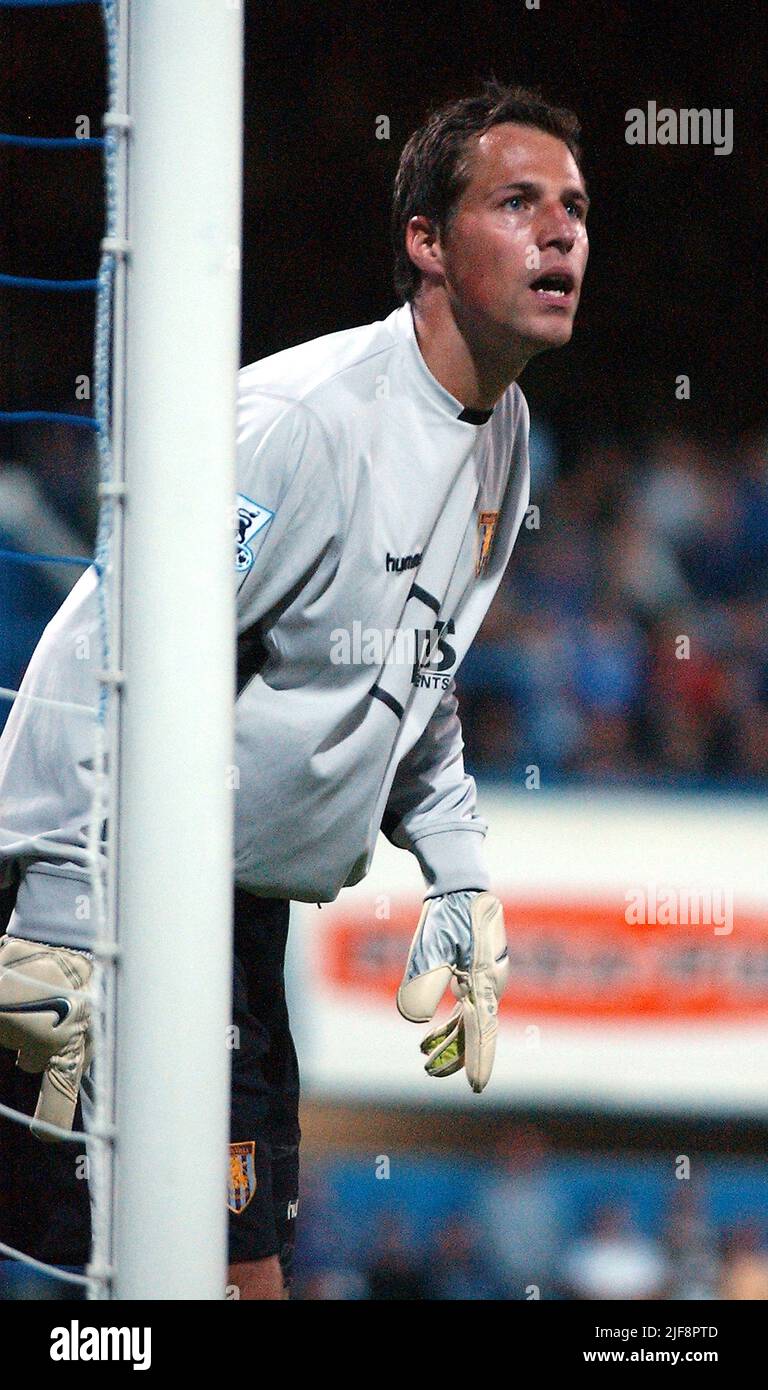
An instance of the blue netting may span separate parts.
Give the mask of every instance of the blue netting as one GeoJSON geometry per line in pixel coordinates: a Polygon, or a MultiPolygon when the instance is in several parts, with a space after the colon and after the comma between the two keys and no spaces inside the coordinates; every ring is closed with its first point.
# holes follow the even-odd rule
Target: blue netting
{"type": "Polygon", "coordinates": [[[0,9],[12,9],[50,8],[75,5],[94,4],[100,3],[100,0],[0,0],[0,9]]]}
{"type": "Polygon", "coordinates": [[[0,274],[0,286],[12,288],[45,291],[81,292],[92,291],[98,288],[98,280],[88,279],[72,279],[64,280],[0,274]]]}
{"type": "Polygon", "coordinates": [[[0,424],[18,424],[42,422],[60,424],[82,429],[95,430],[99,427],[95,417],[42,410],[21,410],[19,411],[0,411],[0,424]]]}
{"type": "Polygon", "coordinates": [[[21,135],[0,132],[0,145],[33,149],[56,150],[65,150],[81,148],[89,149],[102,148],[105,142],[103,137],[41,137],[21,135]]]}

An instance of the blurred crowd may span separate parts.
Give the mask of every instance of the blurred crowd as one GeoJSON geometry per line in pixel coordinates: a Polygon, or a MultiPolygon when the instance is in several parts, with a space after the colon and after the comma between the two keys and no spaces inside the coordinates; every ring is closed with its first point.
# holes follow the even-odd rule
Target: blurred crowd
{"type": "Polygon", "coordinates": [[[382,1199],[373,1213],[359,1209],[360,1197],[335,1180],[332,1168],[306,1165],[294,1296],[306,1300],[768,1300],[768,1180],[757,1187],[741,1184],[737,1167],[716,1177],[716,1162],[704,1181],[675,1177],[673,1160],[647,1159],[640,1163],[657,1176],[642,1200],[637,1201],[636,1163],[619,1154],[580,1163],[552,1155],[538,1129],[526,1125],[504,1137],[488,1160],[467,1178],[463,1204],[432,1219],[420,1203],[418,1175],[389,1204],[382,1199]],[[728,1211],[718,1206],[718,1187],[727,1197],[728,1211]]]}
{"type": "MultiPolygon", "coordinates": [[[[763,1160],[694,1156],[685,1168],[676,1154],[601,1151],[583,1155],[553,1150],[540,1127],[528,1123],[509,1126],[496,1135],[485,1154],[395,1152],[383,1177],[381,1161],[356,1152],[304,1156],[292,1297],[306,1301],[616,1301],[768,1301],[768,1177],[763,1160]]],[[[82,1298],[82,1287],[50,1278],[29,1267],[0,1259],[0,1300],[82,1298]]]]}
{"type": "Polygon", "coordinates": [[[542,424],[533,423],[531,448],[533,504],[498,596],[457,679],[469,769],[480,775],[502,775],[522,784],[527,768],[538,767],[542,781],[576,776],[606,782],[766,784],[768,769],[768,463],[764,440],[755,436],[725,450],[707,449],[682,433],[666,432],[645,449],[616,442],[591,444],[574,466],[565,467],[555,438],[542,424]]]}
{"type": "MultiPolygon", "coordinates": [[[[561,457],[557,438],[542,420],[533,421],[531,440],[532,504],[502,586],[457,679],[468,766],[475,775],[523,783],[527,768],[537,767],[541,782],[582,777],[598,782],[763,787],[768,779],[768,464],[764,439],[755,435],[725,449],[708,449],[682,433],[667,431],[647,445],[591,442],[573,465],[561,457]]],[[[92,443],[79,431],[57,429],[29,432],[20,463],[0,462],[0,548],[87,555],[93,544],[96,463],[92,443]]],[[[15,686],[46,620],[61,601],[79,571],[59,566],[21,566],[0,558],[0,685],[15,686]]]]}
{"type": "MultiPolygon", "coordinates": [[[[2,447],[3,434],[0,430],[0,687],[17,689],[35,646],[45,626],[85,567],[75,564],[21,562],[13,557],[25,552],[35,556],[88,558],[93,554],[97,516],[97,461],[95,444],[87,432],[57,425],[17,431],[21,444],[15,452],[2,447]]],[[[10,710],[10,701],[0,697],[0,731],[10,710]]]]}

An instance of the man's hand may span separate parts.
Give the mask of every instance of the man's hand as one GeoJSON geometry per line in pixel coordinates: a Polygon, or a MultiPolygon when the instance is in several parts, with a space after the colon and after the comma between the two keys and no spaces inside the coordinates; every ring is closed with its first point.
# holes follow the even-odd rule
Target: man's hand
{"type": "Polygon", "coordinates": [[[449,1019],[424,1037],[420,1048],[427,1056],[425,1070],[434,1077],[450,1076],[464,1066],[470,1086],[477,1092],[483,1091],[491,1075],[496,1048],[498,1001],[507,983],[509,968],[502,904],[487,891],[463,890],[425,901],[397,997],[397,1006],[403,1017],[413,1022],[431,1021],[449,982],[459,1002],[449,1019]]]}
{"type": "MultiPolygon", "coordinates": [[[[24,1071],[44,1073],[34,1119],[71,1130],[82,1075],[90,1057],[88,992],[93,968],[91,957],[85,953],[6,936],[0,940],[0,1045],[18,1051],[18,1064],[24,1071]]],[[[31,1128],[38,1138],[48,1141],[53,1137],[36,1128],[33,1120],[31,1128]]]]}

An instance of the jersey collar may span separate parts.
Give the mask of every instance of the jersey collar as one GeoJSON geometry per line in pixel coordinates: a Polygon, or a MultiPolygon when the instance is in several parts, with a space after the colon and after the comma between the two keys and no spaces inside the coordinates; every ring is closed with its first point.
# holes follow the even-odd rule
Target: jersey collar
{"type": "Polygon", "coordinates": [[[407,302],[393,312],[392,321],[396,331],[406,342],[419,386],[425,391],[438,408],[458,421],[476,426],[489,422],[494,410],[474,410],[466,407],[445,388],[434,376],[429,369],[424,359],[416,337],[411,304],[407,302]]]}

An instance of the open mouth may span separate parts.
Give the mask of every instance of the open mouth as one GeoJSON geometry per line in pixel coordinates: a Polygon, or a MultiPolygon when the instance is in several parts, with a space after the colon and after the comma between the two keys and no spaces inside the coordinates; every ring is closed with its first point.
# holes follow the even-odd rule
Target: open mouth
{"type": "Polygon", "coordinates": [[[567,273],[562,272],[542,275],[532,282],[530,289],[535,293],[543,297],[551,298],[565,298],[571,294],[574,288],[574,281],[573,276],[567,273]]]}

